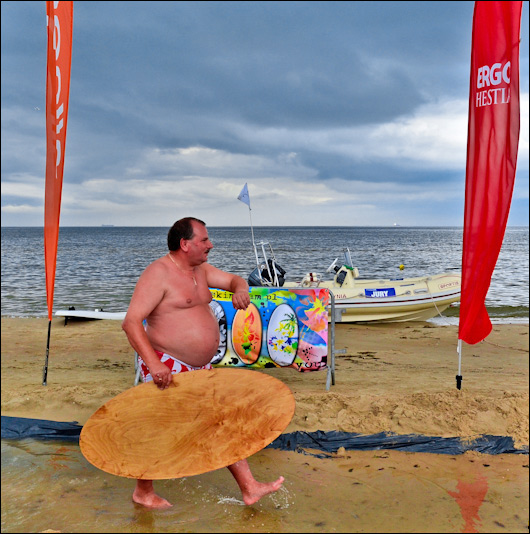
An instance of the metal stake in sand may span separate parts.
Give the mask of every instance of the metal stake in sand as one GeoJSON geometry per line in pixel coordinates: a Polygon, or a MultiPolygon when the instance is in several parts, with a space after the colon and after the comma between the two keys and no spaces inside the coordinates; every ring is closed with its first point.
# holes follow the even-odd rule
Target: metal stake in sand
{"type": "Polygon", "coordinates": [[[462,340],[459,339],[457,344],[458,360],[458,373],[456,376],[456,385],[457,389],[461,389],[462,378],[461,371],[461,366],[462,344],[462,340]]]}

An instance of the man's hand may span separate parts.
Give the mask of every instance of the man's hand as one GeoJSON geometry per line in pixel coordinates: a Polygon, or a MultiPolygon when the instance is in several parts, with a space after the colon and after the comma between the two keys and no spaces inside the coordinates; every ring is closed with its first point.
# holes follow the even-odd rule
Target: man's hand
{"type": "Polygon", "coordinates": [[[157,365],[153,365],[150,371],[154,382],[156,386],[160,389],[167,389],[172,382],[172,376],[171,372],[167,366],[163,364],[157,365]]]}
{"type": "Polygon", "coordinates": [[[240,291],[233,293],[232,300],[234,308],[240,310],[245,309],[249,306],[250,302],[250,296],[248,291],[240,291]]]}

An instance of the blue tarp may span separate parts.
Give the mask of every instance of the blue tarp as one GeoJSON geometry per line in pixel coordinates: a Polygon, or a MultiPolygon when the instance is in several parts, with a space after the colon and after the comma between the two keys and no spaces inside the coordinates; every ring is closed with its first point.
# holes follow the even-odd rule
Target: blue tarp
{"type": "Polygon", "coordinates": [[[473,441],[466,441],[456,437],[452,438],[433,437],[416,434],[400,435],[382,432],[377,434],[366,435],[353,433],[333,431],[325,431],[306,432],[299,431],[281,435],[268,447],[299,452],[322,458],[328,457],[342,446],[346,450],[397,450],[407,452],[423,452],[455,455],[462,454],[467,451],[475,451],[486,454],[502,454],[509,453],[528,454],[528,447],[521,449],[516,449],[512,438],[505,436],[484,435],[473,441]]]}
{"type": "Polygon", "coordinates": [[[78,441],[82,426],[74,422],[59,422],[37,419],[1,416],[1,439],[19,439],[30,438],[40,440],[57,440],[78,441]]]}
{"type": "MultiPolygon", "coordinates": [[[[272,448],[293,451],[311,455],[322,458],[328,457],[342,446],[346,450],[396,450],[408,452],[423,452],[456,455],[469,451],[475,451],[486,454],[528,454],[528,447],[516,450],[512,437],[484,435],[470,442],[457,438],[446,438],[426,436],[416,434],[400,435],[382,432],[370,435],[333,431],[321,431],[309,432],[297,431],[290,433],[282,434],[267,447],[272,448]]],[[[22,439],[29,438],[43,440],[57,440],[78,441],[82,426],[74,422],[59,422],[35,419],[1,416],[1,439],[22,439]]]]}

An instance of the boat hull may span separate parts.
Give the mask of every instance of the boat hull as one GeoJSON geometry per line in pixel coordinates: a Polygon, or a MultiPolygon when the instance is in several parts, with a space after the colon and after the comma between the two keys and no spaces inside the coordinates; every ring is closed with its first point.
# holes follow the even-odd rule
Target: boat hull
{"type": "Polygon", "coordinates": [[[407,302],[403,303],[396,302],[380,303],[350,303],[346,301],[336,300],[335,309],[335,322],[394,322],[417,321],[425,321],[439,315],[448,308],[451,304],[459,299],[459,297],[448,301],[428,302],[425,301],[414,303],[407,302]]]}
{"type": "MultiPolygon", "coordinates": [[[[321,281],[313,287],[326,288],[333,293],[335,300],[335,322],[388,322],[425,321],[442,313],[452,304],[460,300],[461,274],[443,273],[442,274],[424,277],[398,280],[370,280],[356,279],[352,287],[340,287],[332,281],[321,281]]],[[[286,283],[284,287],[288,287],[292,284],[286,283]]]]}

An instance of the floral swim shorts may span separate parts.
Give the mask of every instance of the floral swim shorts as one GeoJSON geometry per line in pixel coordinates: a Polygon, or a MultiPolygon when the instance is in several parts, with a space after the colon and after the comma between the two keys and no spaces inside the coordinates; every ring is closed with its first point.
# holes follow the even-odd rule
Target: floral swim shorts
{"type": "MultiPolygon", "coordinates": [[[[195,367],[185,363],[165,353],[155,350],[155,351],[161,362],[165,364],[171,371],[172,374],[203,369],[212,369],[211,362],[203,366],[195,367]]],[[[153,381],[153,378],[141,357],[138,354],[138,362],[140,369],[143,382],[153,381]]]]}

